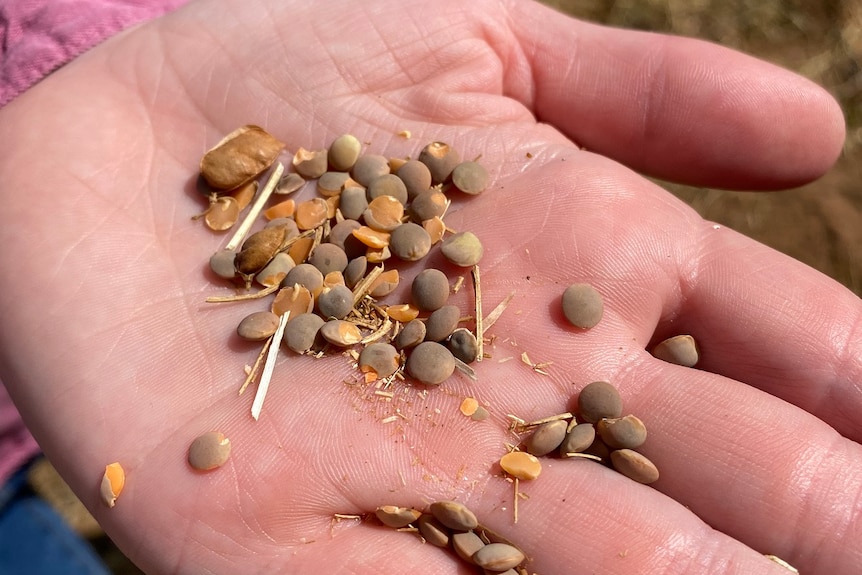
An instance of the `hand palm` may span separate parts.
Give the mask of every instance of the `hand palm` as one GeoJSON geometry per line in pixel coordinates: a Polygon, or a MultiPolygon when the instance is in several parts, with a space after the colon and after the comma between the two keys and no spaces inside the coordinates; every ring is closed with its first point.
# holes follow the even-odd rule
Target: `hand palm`
{"type": "Polygon", "coordinates": [[[419,506],[448,497],[466,501],[485,522],[524,546],[536,572],[781,572],[748,547],[786,557],[807,572],[850,573],[862,559],[848,542],[858,540],[861,453],[858,446],[859,344],[852,337],[859,301],[817,274],[724,229],[715,228],[622,165],[575,147],[568,138],[646,171],[687,180],[729,185],[786,185],[810,178],[829,163],[841,133],[830,103],[809,86],[749,60],[696,44],[657,46],[659,39],[579,27],[528,6],[463,13],[455,5],[413,10],[380,4],[329,8],[225,2],[199,3],[94,50],[4,110],[2,167],[7,188],[3,228],[5,270],[2,339],[4,376],[46,451],[112,534],[141,565],[160,571],[254,572],[258,571],[467,572],[452,557],[403,533],[350,522],[333,523],[333,513],[363,513],[387,503],[419,506]],[[207,306],[202,300],[219,289],[207,279],[205,259],[224,242],[188,219],[201,205],[193,189],[195,162],[221,135],[244,123],[259,123],[295,148],[322,147],[340,133],[353,132],[375,153],[413,156],[426,141],[445,140],[491,169],[494,185],[484,195],[457,204],[447,221],[452,228],[473,230],[484,241],[483,294],[488,307],[514,290],[515,299],[489,334],[498,336],[474,384],[458,376],[426,395],[396,385],[392,403],[345,382],[355,374],[344,358],[281,357],[261,421],[249,418],[250,394],[237,398],[242,365],[254,361],[255,349],[229,336],[242,315],[262,305],[207,306]],[[621,388],[628,411],[642,416],[651,431],[645,450],[664,474],[653,490],[585,461],[548,461],[541,479],[527,486],[518,524],[512,526],[511,487],[493,471],[508,436],[505,413],[535,418],[565,411],[580,386],[604,378],[621,388]],[[685,52],[712,58],[714,68],[766,75],[789,100],[764,109],[768,95],[757,92],[735,109],[737,123],[722,126],[721,100],[673,75],[672,65],[697,65],[685,52]],[[635,88],[625,69],[602,69],[603,63],[642,54],[667,55],[664,98],[637,112],[623,107],[635,88]],[[597,328],[580,334],[564,325],[554,304],[568,282],[591,281],[605,294],[606,316],[597,328]],[[235,447],[230,463],[216,472],[196,474],[183,463],[189,440],[210,428],[226,431],[235,447]],[[694,332],[704,349],[703,372],[663,364],[643,352],[653,336],[694,332]],[[124,463],[129,482],[115,510],[95,503],[100,468],[113,459],[124,463]],[[466,395],[478,396],[494,415],[488,422],[471,422],[456,409],[466,395]],[[825,120],[828,129],[786,165],[803,130],[825,120]],[[670,112],[673,104],[704,113],[703,124],[681,125],[670,112]],[[779,130],[767,122],[796,114],[804,104],[815,108],[794,126],[779,130]],[[536,362],[553,361],[546,377],[520,362],[522,351],[536,362]],[[388,425],[379,421],[397,410],[406,417],[388,425]],[[573,59],[557,52],[578,40],[573,59]],[[414,132],[412,141],[394,136],[402,128],[414,132]],[[674,90],[690,89],[689,101],[674,90]]]}

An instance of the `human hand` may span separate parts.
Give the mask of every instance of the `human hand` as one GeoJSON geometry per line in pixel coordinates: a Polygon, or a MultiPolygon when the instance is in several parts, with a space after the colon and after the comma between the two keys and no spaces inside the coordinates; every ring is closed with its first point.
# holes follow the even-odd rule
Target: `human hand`
{"type": "MultiPolygon", "coordinates": [[[[859,299],[822,275],[725,228],[717,228],[634,171],[712,186],[780,188],[810,180],[829,168],[844,138],[840,112],[826,93],[785,71],[701,42],[603,28],[570,20],[527,2],[337,2],[319,3],[204,0],[110,41],[72,62],[0,112],[0,171],[3,175],[1,375],[47,454],[117,543],[143,568],[154,573],[240,572],[469,573],[453,556],[391,529],[332,519],[392,503],[422,507],[439,498],[463,500],[489,525],[523,546],[536,573],[786,573],[760,554],[773,552],[806,573],[858,573],[862,482],[859,299]],[[474,384],[457,375],[424,397],[398,386],[392,405],[345,381],[356,374],[345,359],[281,356],[260,422],[249,418],[250,393],[237,398],[242,365],[253,361],[257,350],[230,337],[250,306],[203,304],[218,289],[205,273],[207,257],[224,242],[188,218],[202,207],[192,185],[200,154],[228,131],[257,122],[295,148],[322,148],[341,133],[355,133],[375,153],[414,156],[425,142],[442,139],[490,169],[494,185],[479,197],[457,202],[446,221],[452,228],[473,230],[485,243],[482,280],[486,309],[514,290],[516,297],[488,335],[498,337],[474,384]],[[622,392],[626,410],[643,418],[651,434],[643,449],[663,474],[650,488],[589,462],[549,460],[537,481],[523,484],[519,522],[512,524],[512,487],[493,470],[508,440],[506,413],[531,419],[566,411],[580,387],[598,378],[612,381],[622,392]],[[579,333],[563,324],[556,303],[566,284],[588,280],[604,294],[605,315],[598,327],[579,333]],[[210,429],[223,430],[232,440],[233,454],[226,467],[201,475],[184,463],[189,441],[210,429]],[[679,333],[693,333],[704,351],[698,371],[662,363],[644,351],[651,341],[679,333]],[[110,511],[97,500],[103,465],[116,459],[127,469],[127,487],[110,511]],[[494,417],[473,423],[457,411],[462,396],[479,397],[494,417]],[[521,353],[551,365],[542,376],[519,361],[521,353]],[[381,424],[397,406],[408,420],[381,424]],[[411,129],[412,141],[394,135],[411,129]]],[[[466,288],[457,303],[467,311],[471,301],[466,288]]]]}

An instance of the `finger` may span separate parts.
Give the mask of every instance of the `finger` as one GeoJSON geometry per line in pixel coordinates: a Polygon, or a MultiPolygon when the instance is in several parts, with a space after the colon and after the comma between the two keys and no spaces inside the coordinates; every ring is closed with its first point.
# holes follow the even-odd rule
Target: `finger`
{"type": "Polygon", "coordinates": [[[828,422],[844,435],[857,441],[862,440],[862,428],[858,416],[862,408],[862,302],[847,289],[812,269],[726,228],[705,223],[701,228],[701,253],[681,282],[679,303],[668,302],[658,336],[691,333],[700,345],[702,356],[699,368],[745,382],[792,403],[828,422]]]}
{"type": "Polygon", "coordinates": [[[862,447],[842,437],[822,421],[774,397],[735,381],[702,372],[665,364],[647,357],[640,370],[620,374],[619,384],[624,391],[626,411],[642,415],[650,434],[641,449],[661,469],[662,477],[654,486],[703,518],[711,526],[764,553],[776,554],[805,573],[855,573],[862,558],[862,553],[852,542],[862,536],[862,447]]]}
{"type": "Polygon", "coordinates": [[[837,158],[844,140],[844,124],[839,105],[823,89],[792,73],[750,57],[702,41],[608,28],[570,20],[544,7],[525,3],[515,5],[510,21],[528,65],[510,64],[504,90],[531,106],[539,120],[552,123],[582,146],[613,158],[643,173],[689,184],[733,188],[777,188],[794,186],[814,179],[826,171],[837,158]]]}

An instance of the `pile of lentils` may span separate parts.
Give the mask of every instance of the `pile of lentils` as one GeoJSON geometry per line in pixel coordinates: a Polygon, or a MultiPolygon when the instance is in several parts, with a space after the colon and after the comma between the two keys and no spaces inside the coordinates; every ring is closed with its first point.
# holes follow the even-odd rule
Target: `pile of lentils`
{"type": "MultiPolygon", "coordinates": [[[[449,277],[433,267],[420,272],[411,283],[411,301],[386,306],[379,302],[399,285],[398,269],[383,269],[387,261],[416,262],[427,256],[436,243],[446,260],[459,267],[471,268],[480,262],[484,249],[478,237],[469,231],[450,231],[442,221],[450,202],[448,194],[476,195],[485,190],[489,174],[477,161],[462,161],[458,152],[444,142],[432,142],[421,149],[417,159],[395,159],[363,152],[360,140],[349,134],[336,138],[327,149],[311,151],[300,148],[292,157],[292,171],[281,177],[272,195],[291,195],[315,179],[318,197],[298,202],[291,199],[275,203],[262,212],[266,226],[246,238],[240,249],[230,245],[212,256],[210,266],[216,276],[239,283],[248,290],[256,282],[264,292],[277,292],[269,310],[253,312],[241,321],[236,332],[245,340],[266,341],[275,335],[282,315],[289,314],[281,339],[288,349],[300,354],[319,354],[333,348],[340,350],[361,346],[356,362],[368,381],[392,377],[404,372],[425,385],[439,385],[452,375],[456,366],[475,362],[479,348],[475,333],[460,327],[461,309],[447,303],[451,289],[449,277]]],[[[255,179],[275,165],[284,145],[258,126],[246,126],[232,133],[206,154],[201,162],[202,189],[212,202],[204,217],[212,229],[228,229],[256,191],[255,179]]]]}
{"type": "Polygon", "coordinates": [[[426,512],[411,508],[388,505],[378,507],[375,513],[378,520],[385,525],[392,528],[416,532],[425,542],[438,547],[449,549],[465,562],[483,569],[485,573],[502,573],[506,575],[521,575],[527,573],[523,565],[527,557],[518,547],[505,538],[480,524],[475,514],[463,504],[453,501],[439,501],[431,504],[426,512]]]}
{"type": "Polygon", "coordinates": [[[623,416],[623,406],[620,394],[613,385],[605,381],[595,381],[585,386],[577,396],[578,413],[580,420],[575,415],[568,413],[550,417],[542,421],[521,426],[531,431],[518,450],[506,454],[500,461],[501,468],[509,474],[520,479],[535,479],[542,469],[538,457],[556,455],[562,458],[584,457],[608,464],[627,477],[641,483],[648,484],[657,480],[660,474],[653,462],[635,450],[644,444],[648,433],[643,422],[633,414],[623,416]]]}

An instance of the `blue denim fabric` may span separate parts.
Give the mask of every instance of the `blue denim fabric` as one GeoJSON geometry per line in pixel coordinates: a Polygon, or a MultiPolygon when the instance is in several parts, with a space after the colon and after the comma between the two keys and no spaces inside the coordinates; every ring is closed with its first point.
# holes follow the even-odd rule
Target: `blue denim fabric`
{"type": "Polygon", "coordinates": [[[108,570],[88,542],[77,535],[53,509],[27,486],[27,465],[10,478],[0,489],[0,575],[110,575],[108,570]]]}

